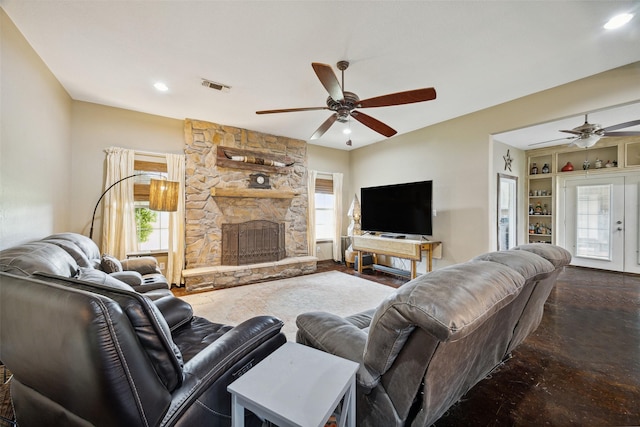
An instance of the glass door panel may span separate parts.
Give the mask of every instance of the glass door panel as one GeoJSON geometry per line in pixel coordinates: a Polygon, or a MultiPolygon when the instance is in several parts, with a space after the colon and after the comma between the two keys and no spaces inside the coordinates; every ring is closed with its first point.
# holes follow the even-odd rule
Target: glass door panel
{"type": "Polygon", "coordinates": [[[576,224],[576,251],[575,256],[611,260],[611,208],[612,187],[609,183],[604,185],[580,185],[576,186],[576,215],[577,219],[576,224]]]}

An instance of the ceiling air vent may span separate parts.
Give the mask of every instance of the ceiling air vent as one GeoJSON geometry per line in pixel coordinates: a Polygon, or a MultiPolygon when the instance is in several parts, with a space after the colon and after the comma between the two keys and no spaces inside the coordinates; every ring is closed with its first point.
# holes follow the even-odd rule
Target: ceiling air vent
{"type": "Polygon", "coordinates": [[[208,88],[218,90],[218,91],[229,92],[231,88],[230,86],[215,82],[204,79],[202,79],[202,85],[208,88]]]}

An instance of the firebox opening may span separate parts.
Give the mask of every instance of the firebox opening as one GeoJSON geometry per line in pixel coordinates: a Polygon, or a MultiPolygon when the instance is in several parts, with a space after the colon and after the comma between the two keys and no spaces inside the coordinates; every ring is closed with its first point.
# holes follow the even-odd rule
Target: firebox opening
{"type": "Polygon", "coordinates": [[[255,220],[241,223],[229,224],[222,224],[222,265],[243,265],[274,261],[278,261],[286,257],[284,224],[263,220],[255,220]]]}

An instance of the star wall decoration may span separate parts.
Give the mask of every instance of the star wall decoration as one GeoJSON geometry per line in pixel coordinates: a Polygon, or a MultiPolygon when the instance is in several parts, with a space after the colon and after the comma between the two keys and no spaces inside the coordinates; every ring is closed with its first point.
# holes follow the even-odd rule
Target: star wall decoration
{"type": "Polygon", "coordinates": [[[512,171],[511,166],[513,160],[510,155],[510,151],[508,148],[507,153],[503,158],[505,162],[504,170],[507,170],[512,171]]]}

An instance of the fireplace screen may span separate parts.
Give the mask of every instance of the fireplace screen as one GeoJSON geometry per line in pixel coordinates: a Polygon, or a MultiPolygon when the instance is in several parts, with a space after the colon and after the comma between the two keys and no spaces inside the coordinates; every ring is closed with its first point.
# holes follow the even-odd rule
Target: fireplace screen
{"type": "Polygon", "coordinates": [[[285,243],[284,224],[261,220],[255,220],[242,223],[222,225],[222,265],[242,265],[282,260],[286,252],[285,243]]]}

